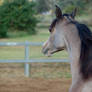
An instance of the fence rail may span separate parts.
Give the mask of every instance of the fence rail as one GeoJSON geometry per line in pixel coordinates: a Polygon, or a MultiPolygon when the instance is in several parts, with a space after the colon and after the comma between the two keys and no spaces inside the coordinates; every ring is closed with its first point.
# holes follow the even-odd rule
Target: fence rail
{"type": "Polygon", "coordinates": [[[12,59],[6,60],[7,59],[3,60],[5,59],[0,59],[0,63],[24,63],[25,64],[24,67],[24,72],[25,76],[29,77],[30,73],[29,72],[29,63],[36,62],[69,62],[69,60],[63,59],[29,59],[29,46],[42,46],[43,43],[41,42],[31,42],[25,41],[27,42],[0,42],[0,46],[25,46],[25,59],[21,59],[13,60],[12,59]]]}

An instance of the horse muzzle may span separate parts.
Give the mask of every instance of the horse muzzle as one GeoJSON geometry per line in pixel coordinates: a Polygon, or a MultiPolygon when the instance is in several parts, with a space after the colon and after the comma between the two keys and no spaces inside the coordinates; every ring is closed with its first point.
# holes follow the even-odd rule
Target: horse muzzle
{"type": "Polygon", "coordinates": [[[53,55],[51,54],[53,54],[60,51],[64,50],[64,48],[59,48],[51,50],[52,49],[47,48],[43,48],[42,51],[43,54],[49,57],[53,55]]]}

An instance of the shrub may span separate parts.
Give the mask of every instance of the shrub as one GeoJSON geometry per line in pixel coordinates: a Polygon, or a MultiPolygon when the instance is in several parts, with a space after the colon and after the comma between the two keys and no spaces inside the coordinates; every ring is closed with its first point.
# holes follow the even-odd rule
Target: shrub
{"type": "Polygon", "coordinates": [[[76,8],[78,9],[78,13],[76,14],[84,14],[85,10],[86,0],[58,0],[58,4],[59,4],[62,10],[64,10],[64,12],[72,12],[73,9],[76,8]]]}
{"type": "MultiPolygon", "coordinates": [[[[33,2],[31,2],[27,0],[8,0],[4,2],[0,7],[0,20],[1,26],[0,24],[0,29],[4,29],[2,28],[5,27],[7,31],[5,31],[5,32],[9,31],[7,30],[12,28],[13,30],[17,29],[19,31],[25,31],[31,34],[37,33],[36,32],[35,28],[37,23],[37,19],[35,15],[36,15],[36,12],[34,6],[35,8],[35,3],[33,2]]],[[[7,33],[6,34],[7,36],[7,33]]]]}
{"type": "Polygon", "coordinates": [[[0,24],[0,38],[7,37],[7,28],[8,30],[7,26],[0,24]]]}
{"type": "Polygon", "coordinates": [[[64,12],[70,13],[74,10],[75,6],[73,5],[68,5],[64,10],[64,12]]]}

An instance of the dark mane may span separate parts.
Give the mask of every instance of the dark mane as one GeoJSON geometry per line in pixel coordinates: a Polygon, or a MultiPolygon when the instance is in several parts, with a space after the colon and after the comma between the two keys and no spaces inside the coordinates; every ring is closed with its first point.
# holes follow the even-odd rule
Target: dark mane
{"type": "Polygon", "coordinates": [[[80,60],[80,72],[81,72],[84,79],[89,79],[87,78],[92,77],[92,33],[88,27],[84,24],[80,24],[77,22],[73,23],[75,24],[78,30],[79,35],[80,37],[81,43],[81,47],[80,60]]]}
{"type": "Polygon", "coordinates": [[[78,30],[79,35],[81,42],[81,46],[80,59],[80,63],[79,61],[80,67],[80,72],[82,75],[83,79],[87,79],[91,77],[92,77],[92,33],[90,29],[84,24],[81,24],[74,20],[71,20],[72,19],[68,16],[72,16],[68,14],[64,14],[64,17],[65,15],[68,19],[69,20],[71,21],[69,22],[75,24],[75,25],[78,30]]]}

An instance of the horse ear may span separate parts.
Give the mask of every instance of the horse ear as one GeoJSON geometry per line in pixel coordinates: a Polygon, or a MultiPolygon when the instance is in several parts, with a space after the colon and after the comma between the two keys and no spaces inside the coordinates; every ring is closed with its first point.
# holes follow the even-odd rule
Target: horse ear
{"type": "Polygon", "coordinates": [[[76,7],[72,13],[71,12],[71,17],[74,19],[76,15],[77,11],[77,9],[76,7]]]}
{"type": "Polygon", "coordinates": [[[60,8],[56,5],[55,4],[56,8],[56,12],[55,10],[56,17],[59,19],[62,18],[62,12],[60,8]]]}

